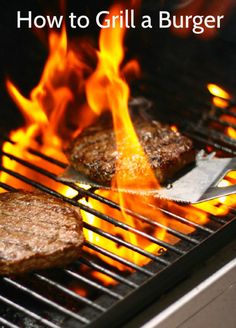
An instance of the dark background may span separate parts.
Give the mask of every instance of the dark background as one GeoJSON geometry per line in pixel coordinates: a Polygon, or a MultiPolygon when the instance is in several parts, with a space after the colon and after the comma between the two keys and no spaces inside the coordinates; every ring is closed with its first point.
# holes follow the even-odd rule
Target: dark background
{"type": "MultiPolygon", "coordinates": [[[[161,30],[154,28],[150,30],[130,30],[126,40],[127,56],[138,58],[141,63],[143,73],[142,79],[137,82],[135,88],[135,94],[145,96],[154,100],[158,114],[163,113],[171,122],[172,112],[180,110],[187,111],[190,106],[199,106],[199,111],[210,98],[206,88],[207,83],[212,82],[217,83],[234,93],[236,88],[236,8],[234,8],[228,16],[223,28],[213,39],[207,40],[191,35],[186,38],[181,38],[166,30],[161,30]]],[[[34,15],[47,13],[56,14],[60,13],[58,1],[26,0],[22,1],[12,0],[0,0],[0,33],[1,37],[0,58],[0,125],[1,131],[13,128],[22,123],[21,115],[7,94],[5,87],[5,80],[8,75],[26,96],[32,88],[37,84],[45,61],[47,57],[47,31],[41,31],[40,36],[28,29],[16,29],[16,12],[21,9],[22,13],[32,10],[34,15]]],[[[71,11],[92,16],[99,11],[107,9],[112,1],[76,0],[68,0],[67,5],[67,12],[71,11]]],[[[161,9],[169,9],[174,1],[143,1],[142,8],[143,13],[152,15],[161,9]]],[[[69,31],[70,36],[77,34],[79,36],[87,34],[94,39],[95,45],[98,34],[98,28],[94,25],[84,30],[69,31]]]]}

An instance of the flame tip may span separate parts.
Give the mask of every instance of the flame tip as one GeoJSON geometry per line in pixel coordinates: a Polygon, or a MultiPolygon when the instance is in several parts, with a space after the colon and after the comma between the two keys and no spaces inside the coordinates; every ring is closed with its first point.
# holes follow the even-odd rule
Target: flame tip
{"type": "Polygon", "coordinates": [[[213,83],[209,83],[207,86],[208,90],[212,95],[226,100],[230,100],[231,99],[231,95],[226,91],[222,88],[216,84],[213,83]]]}

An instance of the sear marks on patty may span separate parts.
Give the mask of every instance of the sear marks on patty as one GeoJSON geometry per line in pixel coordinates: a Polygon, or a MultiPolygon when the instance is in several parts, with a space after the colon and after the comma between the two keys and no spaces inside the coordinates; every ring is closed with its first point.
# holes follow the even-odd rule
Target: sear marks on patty
{"type": "Polygon", "coordinates": [[[82,220],[78,209],[66,204],[62,201],[38,191],[31,192],[21,191],[0,194],[0,275],[6,275],[19,274],[28,271],[53,267],[64,266],[79,257],[81,246],[84,240],[82,229],[82,220]]]}
{"type": "MultiPolygon", "coordinates": [[[[134,126],[140,142],[147,156],[149,163],[155,174],[159,182],[162,183],[171,178],[180,170],[190,163],[195,162],[195,153],[192,141],[178,132],[171,131],[170,126],[162,125],[159,121],[151,121],[135,122],[134,126]]],[[[110,186],[112,178],[113,178],[117,169],[116,164],[120,155],[116,148],[115,134],[112,128],[104,128],[104,126],[98,124],[85,129],[72,143],[70,147],[67,151],[67,156],[72,167],[94,181],[105,186],[110,186]]],[[[137,163],[132,165],[132,157],[126,161],[128,164],[125,168],[126,174],[135,178],[135,175],[142,174],[142,167],[137,167],[137,163]]],[[[123,139],[120,149],[126,145],[126,140],[123,139]]]]}

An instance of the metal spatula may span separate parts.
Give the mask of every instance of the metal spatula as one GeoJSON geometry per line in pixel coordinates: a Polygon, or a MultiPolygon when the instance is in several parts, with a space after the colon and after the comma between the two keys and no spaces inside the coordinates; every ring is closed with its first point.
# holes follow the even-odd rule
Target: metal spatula
{"type": "Polygon", "coordinates": [[[177,179],[168,187],[157,190],[160,197],[178,202],[191,203],[198,203],[203,202],[232,194],[236,194],[236,185],[232,185],[224,187],[219,187],[218,184],[227,173],[231,171],[236,170],[236,158],[212,158],[212,156],[208,156],[206,157],[198,158],[194,167],[188,172],[177,179]]]}
{"type": "MultiPolygon", "coordinates": [[[[227,173],[236,169],[236,158],[216,158],[214,153],[207,155],[205,155],[204,151],[200,151],[197,156],[195,165],[189,170],[170,182],[168,185],[157,190],[153,190],[125,189],[126,190],[119,189],[120,192],[135,194],[151,195],[151,196],[184,203],[198,203],[229,195],[236,193],[236,185],[232,185],[225,187],[218,187],[219,182],[227,173]]],[[[76,171],[71,167],[68,168],[58,180],[69,182],[86,184],[100,189],[107,189],[117,191],[117,190],[97,183],[89,179],[82,174],[76,171]]]]}

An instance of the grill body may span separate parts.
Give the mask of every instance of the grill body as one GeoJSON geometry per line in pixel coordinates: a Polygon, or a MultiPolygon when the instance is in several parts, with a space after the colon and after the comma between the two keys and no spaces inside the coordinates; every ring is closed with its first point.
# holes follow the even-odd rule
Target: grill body
{"type": "MultiPolygon", "coordinates": [[[[210,216],[207,225],[201,225],[175,213],[163,208],[158,209],[184,225],[194,227],[196,231],[189,235],[172,228],[167,228],[168,234],[178,236],[179,242],[174,245],[151,236],[140,230],[78,202],[80,198],[87,197],[94,198],[110,207],[120,210],[119,205],[96,194],[93,189],[87,190],[70,183],[66,185],[79,192],[76,197],[71,199],[42,184],[19,173],[6,168],[2,165],[1,170],[23,182],[81,208],[81,209],[136,235],[140,235],[161,246],[166,250],[159,254],[153,254],[148,252],[140,246],[136,246],[109,232],[85,223],[85,228],[149,258],[151,262],[143,268],[99,246],[87,241],[84,246],[82,257],[77,262],[65,269],[44,271],[17,278],[2,278],[0,292],[1,311],[0,322],[11,327],[33,325],[33,327],[81,327],[85,326],[96,327],[120,326],[136,313],[156,299],[189,274],[194,268],[233,238],[236,225],[235,210],[231,209],[225,217],[210,216]],[[98,258],[100,253],[114,259],[132,269],[133,273],[119,272],[115,266],[109,266],[98,258]],[[118,284],[111,288],[91,276],[92,271],[97,271],[115,280],[118,284]],[[90,256],[88,249],[96,250],[97,255],[90,256]],[[82,289],[86,290],[85,297],[75,290],[82,289]]],[[[214,116],[210,110],[209,117],[205,116],[199,123],[198,127],[189,121],[184,132],[201,144],[201,148],[207,144],[227,154],[234,155],[234,141],[209,125],[209,120],[216,119],[220,122],[218,114],[222,109],[214,108],[214,116]],[[213,137],[205,139],[205,135],[213,137]]],[[[47,177],[58,184],[58,177],[54,173],[6,152],[2,152],[2,156],[5,156],[47,177]]],[[[28,149],[31,154],[64,169],[66,165],[33,149],[28,149]]],[[[151,219],[142,217],[137,213],[131,211],[130,214],[139,220],[152,225],[151,219]]],[[[1,183],[1,187],[9,191],[14,190],[14,186],[1,183]]]]}
{"type": "Polygon", "coordinates": [[[124,328],[132,328],[136,327],[149,328],[155,328],[196,327],[205,326],[219,328],[224,324],[231,328],[235,328],[235,318],[234,314],[235,308],[235,274],[236,270],[235,251],[235,241],[234,241],[215,254],[215,256],[209,261],[208,261],[183,282],[167,293],[163,298],[141,313],[127,324],[124,328]]]}

